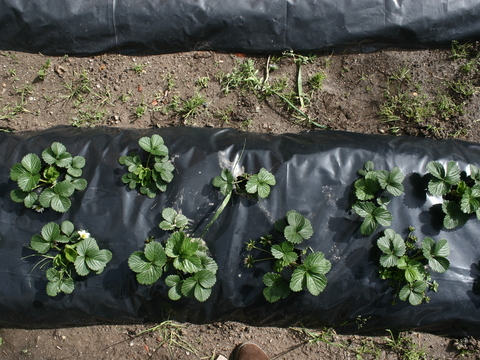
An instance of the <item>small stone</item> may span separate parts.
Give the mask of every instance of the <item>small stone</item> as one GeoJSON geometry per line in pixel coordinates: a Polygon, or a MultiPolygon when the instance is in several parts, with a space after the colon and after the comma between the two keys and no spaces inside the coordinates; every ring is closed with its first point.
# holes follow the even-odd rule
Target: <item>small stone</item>
{"type": "Polygon", "coordinates": [[[215,359],[218,360],[228,360],[225,356],[221,355],[220,355],[215,359]]]}

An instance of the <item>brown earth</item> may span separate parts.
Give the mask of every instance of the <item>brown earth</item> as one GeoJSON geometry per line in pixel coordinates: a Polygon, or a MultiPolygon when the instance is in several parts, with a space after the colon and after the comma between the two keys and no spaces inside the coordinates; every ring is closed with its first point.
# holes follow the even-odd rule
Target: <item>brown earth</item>
{"type": "MultiPolygon", "coordinates": [[[[197,52],[158,56],[130,57],[112,54],[81,58],[61,57],[48,59],[42,55],[8,52],[0,53],[0,129],[7,131],[39,130],[59,125],[88,126],[102,125],[125,128],[140,128],[174,126],[232,127],[244,131],[283,133],[326,127],[331,129],[374,134],[390,134],[442,138],[456,138],[480,143],[480,104],[477,93],[479,62],[475,46],[451,50],[401,51],[390,50],[369,54],[335,54],[307,59],[309,63],[301,65],[304,106],[300,104],[298,94],[298,56],[248,58],[241,54],[221,54],[210,52],[197,52]],[[235,88],[226,96],[221,80],[241,63],[250,59],[254,60],[258,78],[264,78],[267,62],[271,70],[267,84],[284,85],[281,94],[308,117],[303,116],[275,95],[265,96],[260,87],[257,91],[235,88]],[[325,75],[324,83],[315,90],[312,78],[317,73],[325,75]],[[191,106],[195,97],[198,107],[191,106]]],[[[400,338],[390,336],[368,337],[336,334],[333,329],[307,330],[297,329],[259,328],[232,322],[199,325],[166,322],[162,324],[82,327],[78,328],[33,330],[1,329],[0,359],[215,359],[220,353],[227,357],[232,349],[241,342],[250,341],[259,343],[274,359],[454,359],[462,353],[457,348],[464,347],[464,358],[479,358],[479,347],[475,339],[455,339],[418,333],[402,334],[400,338]]]]}

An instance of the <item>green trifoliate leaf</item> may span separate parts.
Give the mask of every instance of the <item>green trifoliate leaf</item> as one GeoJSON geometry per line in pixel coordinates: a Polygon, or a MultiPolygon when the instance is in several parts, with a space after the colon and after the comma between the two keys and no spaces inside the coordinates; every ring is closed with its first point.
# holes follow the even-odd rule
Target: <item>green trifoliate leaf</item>
{"type": "Polygon", "coordinates": [[[22,158],[21,163],[21,164],[26,171],[31,174],[37,174],[40,172],[41,168],[41,161],[40,159],[37,155],[33,154],[28,154],[22,158]]]}
{"type": "Polygon", "coordinates": [[[47,189],[46,189],[41,193],[39,197],[39,201],[42,207],[46,208],[50,207],[52,199],[57,195],[54,191],[53,189],[49,188],[47,189]]]}
{"type": "Polygon", "coordinates": [[[43,226],[42,231],[41,229],[41,234],[44,239],[49,242],[55,242],[60,235],[60,227],[55,223],[51,222],[43,226]]]}
{"type": "Polygon", "coordinates": [[[161,266],[165,265],[167,258],[166,260],[166,255],[164,250],[161,244],[157,242],[151,242],[145,245],[145,256],[148,260],[149,261],[153,263],[157,266],[161,266]]]}
{"type": "Polygon", "coordinates": [[[38,195],[35,193],[33,192],[29,192],[31,193],[28,193],[24,200],[24,203],[27,208],[32,208],[37,201],[38,199],[38,195]]]}
{"type": "Polygon", "coordinates": [[[20,189],[26,192],[29,192],[33,190],[37,185],[40,179],[40,174],[33,174],[26,173],[28,174],[22,174],[18,176],[18,178],[17,182],[20,189]]]}
{"type": "Polygon", "coordinates": [[[210,257],[204,253],[198,253],[197,251],[197,255],[200,260],[202,269],[207,270],[215,274],[218,270],[218,266],[214,259],[210,257]]]}
{"type": "Polygon", "coordinates": [[[47,278],[49,281],[47,284],[46,289],[47,295],[48,295],[53,297],[57,295],[61,292],[68,294],[72,293],[74,289],[74,284],[73,280],[69,277],[65,276],[63,271],[59,271],[53,268],[49,268],[46,273],[47,278]]]}
{"type": "Polygon", "coordinates": [[[165,219],[159,225],[160,228],[166,231],[173,230],[177,228],[181,229],[186,227],[188,223],[188,219],[185,215],[177,213],[178,212],[171,208],[165,208],[162,212],[162,217],[165,219]]]}
{"type": "Polygon", "coordinates": [[[70,166],[72,162],[72,157],[70,153],[66,152],[66,147],[62,144],[58,142],[54,142],[50,148],[45,149],[42,153],[42,157],[45,162],[50,165],[54,164],[62,168],[66,168],[70,166]]]}
{"type": "Polygon", "coordinates": [[[30,192],[25,192],[21,190],[17,189],[10,191],[10,196],[13,201],[17,203],[25,202],[24,201],[25,199],[29,193],[30,192]]]}
{"type": "Polygon", "coordinates": [[[23,174],[27,174],[31,173],[22,165],[23,164],[17,163],[13,165],[10,171],[10,176],[11,180],[16,181],[17,181],[19,176],[23,174]]]}
{"type": "Polygon", "coordinates": [[[154,155],[166,157],[168,157],[168,148],[164,145],[164,141],[162,137],[156,134],[155,134],[151,136],[153,137],[142,137],[138,142],[141,147],[146,151],[154,155]]]}
{"type": "Polygon", "coordinates": [[[480,182],[480,169],[477,167],[473,165],[471,165],[469,166],[470,170],[470,178],[475,181],[476,184],[479,184],[480,182]]]}
{"type": "Polygon", "coordinates": [[[377,180],[369,179],[358,179],[354,184],[356,197],[360,200],[369,200],[374,198],[376,193],[380,188],[380,186],[377,180]]]}
{"type": "Polygon", "coordinates": [[[445,228],[452,229],[459,226],[463,226],[467,222],[468,218],[468,214],[465,214],[461,209],[458,203],[454,201],[444,201],[442,205],[442,209],[445,214],[445,217],[443,223],[445,228]]]}
{"type": "Polygon", "coordinates": [[[207,270],[201,270],[185,280],[183,282],[181,289],[182,294],[188,297],[195,297],[198,301],[202,302],[208,299],[211,294],[211,289],[214,285],[216,281],[216,278],[214,274],[207,270]]]}
{"type": "Polygon", "coordinates": [[[416,260],[412,260],[407,256],[403,256],[398,260],[397,267],[402,270],[404,270],[404,275],[407,281],[410,282],[414,282],[414,281],[423,279],[423,275],[422,275],[421,271],[423,267],[422,263],[416,260]]]}
{"type": "Polygon", "coordinates": [[[174,258],[173,264],[176,269],[190,273],[193,273],[201,270],[201,262],[199,258],[196,254],[199,245],[198,242],[190,238],[186,237],[184,233],[180,231],[173,234],[167,241],[165,251],[168,256],[174,258]]]}
{"type": "Polygon", "coordinates": [[[465,189],[460,202],[460,207],[462,211],[467,214],[471,214],[475,212],[480,209],[480,185],[475,185],[471,188],[465,189]]]}
{"type": "Polygon", "coordinates": [[[435,177],[428,183],[428,189],[431,194],[437,196],[446,195],[450,190],[452,185],[456,185],[460,180],[460,170],[454,161],[448,162],[446,170],[442,164],[436,161],[432,161],[427,164],[427,170],[435,177]]]}
{"type": "Polygon", "coordinates": [[[399,298],[404,301],[408,301],[412,305],[417,305],[421,304],[424,298],[424,293],[428,285],[423,281],[418,280],[411,284],[407,284],[400,290],[399,294],[399,298]]]}
{"type": "Polygon", "coordinates": [[[359,175],[364,176],[369,172],[374,171],[375,166],[373,162],[372,161],[368,161],[364,163],[364,168],[358,171],[359,175]]]}
{"type": "Polygon", "coordinates": [[[423,254],[428,261],[431,269],[437,272],[442,273],[446,271],[449,267],[450,263],[446,258],[450,255],[449,245],[446,239],[441,239],[436,244],[433,239],[429,238],[425,238],[422,245],[423,254]]]}
{"type": "Polygon", "coordinates": [[[275,186],[276,182],[274,175],[269,172],[264,168],[261,168],[258,174],[254,174],[247,182],[246,187],[246,192],[253,194],[258,193],[258,197],[265,198],[270,194],[270,186],[275,186]]]}
{"type": "Polygon", "coordinates": [[[71,180],[71,184],[73,185],[75,190],[82,191],[87,187],[87,182],[85,179],[79,178],[80,179],[75,179],[71,180]]]}
{"type": "Polygon", "coordinates": [[[71,207],[71,200],[66,197],[56,194],[51,200],[51,201],[50,205],[52,209],[58,212],[64,213],[65,212],[71,207]]]}
{"type": "Polygon", "coordinates": [[[56,194],[57,194],[64,197],[68,197],[72,195],[74,193],[75,189],[74,185],[69,181],[68,180],[64,180],[64,181],[57,183],[53,188],[56,194]]]}
{"type": "Polygon", "coordinates": [[[175,301],[180,299],[182,296],[182,294],[181,290],[183,281],[182,281],[178,275],[170,275],[166,277],[165,281],[166,285],[170,287],[169,292],[168,290],[168,295],[170,299],[175,301]]]}
{"type": "Polygon", "coordinates": [[[139,167],[142,167],[141,158],[137,155],[135,156],[123,156],[119,158],[119,163],[123,165],[127,166],[129,172],[134,173],[136,172],[139,167]]]}
{"type": "Polygon", "coordinates": [[[263,276],[263,281],[266,286],[263,291],[263,294],[266,300],[272,303],[279,300],[287,297],[290,293],[290,289],[287,283],[282,279],[281,275],[274,273],[268,273],[263,276]]]}
{"type": "Polygon", "coordinates": [[[294,247],[293,243],[287,242],[282,242],[282,243],[275,245],[272,246],[271,251],[272,255],[277,259],[281,260],[281,264],[282,266],[286,266],[296,261],[298,257],[298,256],[294,251],[294,247]]]}
{"type": "Polygon", "coordinates": [[[290,290],[297,292],[305,288],[307,288],[311,294],[316,296],[326,288],[327,280],[324,274],[330,270],[332,264],[327,260],[325,260],[322,253],[313,253],[306,257],[304,264],[301,265],[294,270],[290,283],[290,290]]]}
{"type": "Polygon", "coordinates": [[[377,175],[378,181],[382,189],[386,189],[389,193],[395,196],[400,196],[404,192],[404,188],[402,184],[404,179],[404,175],[398,167],[394,167],[390,172],[384,171],[379,171],[377,175]]]}
{"type": "Polygon", "coordinates": [[[215,177],[213,180],[213,185],[216,187],[220,188],[220,192],[225,196],[226,196],[233,191],[233,188],[234,178],[231,172],[227,169],[223,169],[220,176],[215,177]]]}
{"type": "Polygon", "coordinates": [[[390,229],[384,231],[384,236],[377,240],[377,244],[384,254],[380,258],[380,264],[384,267],[392,267],[397,265],[399,258],[405,254],[405,243],[401,236],[390,229]]]}
{"type": "Polygon", "coordinates": [[[68,174],[69,174],[74,177],[80,177],[82,174],[82,168],[85,166],[86,162],[84,157],[80,156],[75,156],[72,160],[72,162],[68,168],[67,170],[68,174]]]}
{"type": "Polygon", "coordinates": [[[379,225],[385,226],[389,226],[393,218],[391,214],[388,210],[383,207],[376,207],[374,203],[368,202],[356,202],[351,208],[360,216],[364,218],[364,220],[361,226],[360,230],[363,235],[371,235],[376,229],[379,225]]]}
{"type": "Polygon", "coordinates": [[[175,170],[174,165],[170,162],[159,162],[155,163],[154,168],[160,175],[161,179],[167,183],[171,182],[174,176],[173,174],[174,168],[175,170]]]}
{"type": "Polygon", "coordinates": [[[156,194],[156,190],[151,188],[149,185],[149,187],[145,186],[141,186],[143,187],[140,187],[140,193],[147,195],[147,197],[151,198],[155,198],[156,194]]]}
{"type": "Polygon", "coordinates": [[[150,285],[156,282],[162,274],[164,266],[166,262],[166,256],[162,246],[156,242],[152,242],[146,245],[146,253],[149,245],[148,251],[149,257],[155,261],[150,260],[146,257],[144,252],[138,251],[134,252],[128,259],[128,264],[131,270],[137,273],[136,277],[138,282],[145,285],[150,285]]]}
{"type": "Polygon", "coordinates": [[[293,210],[287,212],[287,218],[288,226],[285,227],[284,232],[285,238],[292,243],[298,244],[310,238],[313,234],[313,229],[311,225],[311,222],[299,213],[293,210]]]}
{"type": "Polygon", "coordinates": [[[79,242],[76,249],[78,255],[75,261],[74,265],[77,272],[80,276],[85,276],[91,271],[99,272],[103,270],[106,265],[111,259],[112,256],[110,251],[106,250],[100,250],[94,238],[88,238],[79,242]]]}
{"type": "Polygon", "coordinates": [[[41,236],[36,234],[31,238],[30,245],[33,249],[42,254],[47,253],[50,249],[53,242],[46,240],[41,236]]]}

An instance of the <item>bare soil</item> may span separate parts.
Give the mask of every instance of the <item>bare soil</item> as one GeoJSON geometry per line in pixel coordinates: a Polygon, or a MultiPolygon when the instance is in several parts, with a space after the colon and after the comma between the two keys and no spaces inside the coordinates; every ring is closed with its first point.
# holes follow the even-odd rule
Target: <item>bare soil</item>
{"type": "MultiPolygon", "coordinates": [[[[244,131],[287,133],[323,128],[373,134],[389,134],[440,138],[455,138],[480,143],[480,106],[478,91],[478,62],[476,50],[474,45],[459,56],[449,50],[401,51],[390,50],[367,54],[335,54],[310,58],[311,63],[301,65],[304,107],[299,102],[297,56],[247,58],[242,54],[221,54],[210,52],[196,52],[157,56],[133,57],[111,54],[83,58],[61,57],[48,59],[41,55],[11,52],[0,53],[0,129],[7,131],[41,130],[59,125],[140,128],[174,126],[231,127],[244,131]],[[282,94],[299,110],[308,115],[308,119],[275,95],[265,97],[261,90],[253,91],[238,87],[226,95],[221,81],[243,62],[253,59],[259,78],[265,77],[267,61],[270,68],[268,84],[283,84],[282,94]],[[316,90],[312,77],[318,73],[326,75],[322,85],[316,90]],[[198,106],[191,106],[195,97],[198,106]]],[[[237,344],[248,341],[258,343],[274,359],[452,359],[460,356],[462,347],[465,359],[479,359],[479,346],[475,339],[453,339],[421,333],[402,334],[399,340],[386,333],[376,337],[337,334],[331,329],[317,329],[310,335],[300,329],[260,328],[229,322],[202,325],[166,323],[152,331],[143,332],[159,324],[100,326],[41,330],[1,329],[0,359],[215,359],[220,353],[227,357],[237,344]]]]}

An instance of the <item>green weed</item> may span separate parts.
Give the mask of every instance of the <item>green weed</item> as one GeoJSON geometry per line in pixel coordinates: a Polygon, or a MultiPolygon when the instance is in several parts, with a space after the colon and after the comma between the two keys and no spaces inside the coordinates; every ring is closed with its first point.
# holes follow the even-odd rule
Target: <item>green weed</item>
{"type": "Polygon", "coordinates": [[[317,90],[321,90],[323,86],[323,82],[326,78],[327,76],[325,72],[321,71],[322,72],[317,72],[316,74],[309,78],[308,83],[313,89],[317,90]]]}
{"type": "Polygon", "coordinates": [[[390,333],[390,337],[384,338],[385,342],[385,345],[391,349],[399,355],[402,359],[407,360],[426,360],[427,358],[426,351],[418,347],[414,342],[411,337],[406,335],[406,333],[400,333],[395,335],[390,329],[385,330],[390,333]]]}
{"type": "Polygon", "coordinates": [[[47,59],[45,63],[43,64],[41,69],[38,71],[37,75],[38,79],[42,80],[42,82],[45,78],[47,74],[47,72],[51,65],[51,63],[50,59],[47,59]]]}
{"type": "Polygon", "coordinates": [[[85,97],[92,92],[91,81],[86,70],[84,70],[79,74],[74,74],[74,78],[71,82],[66,82],[64,85],[68,92],[69,93],[63,97],[68,101],[75,101],[74,105],[77,106],[85,101],[85,97]]]}
{"type": "Polygon", "coordinates": [[[71,125],[77,127],[93,127],[103,122],[106,112],[98,110],[79,110],[77,116],[71,120],[71,125]]]}
{"type": "Polygon", "coordinates": [[[145,72],[145,66],[146,68],[147,64],[138,64],[134,63],[131,68],[137,75],[141,74],[145,72]]]}
{"type": "Polygon", "coordinates": [[[196,80],[195,85],[201,88],[207,88],[210,80],[210,77],[206,76],[205,77],[201,77],[196,80]]]}
{"type": "Polygon", "coordinates": [[[184,119],[188,119],[190,117],[194,116],[200,112],[202,108],[206,103],[206,99],[201,95],[197,94],[192,97],[184,101],[181,108],[177,109],[177,113],[182,116],[183,116],[184,119]]]}
{"type": "Polygon", "coordinates": [[[140,118],[147,112],[148,108],[147,104],[143,101],[136,107],[135,106],[134,113],[135,117],[138,119],[140,118]]]}

